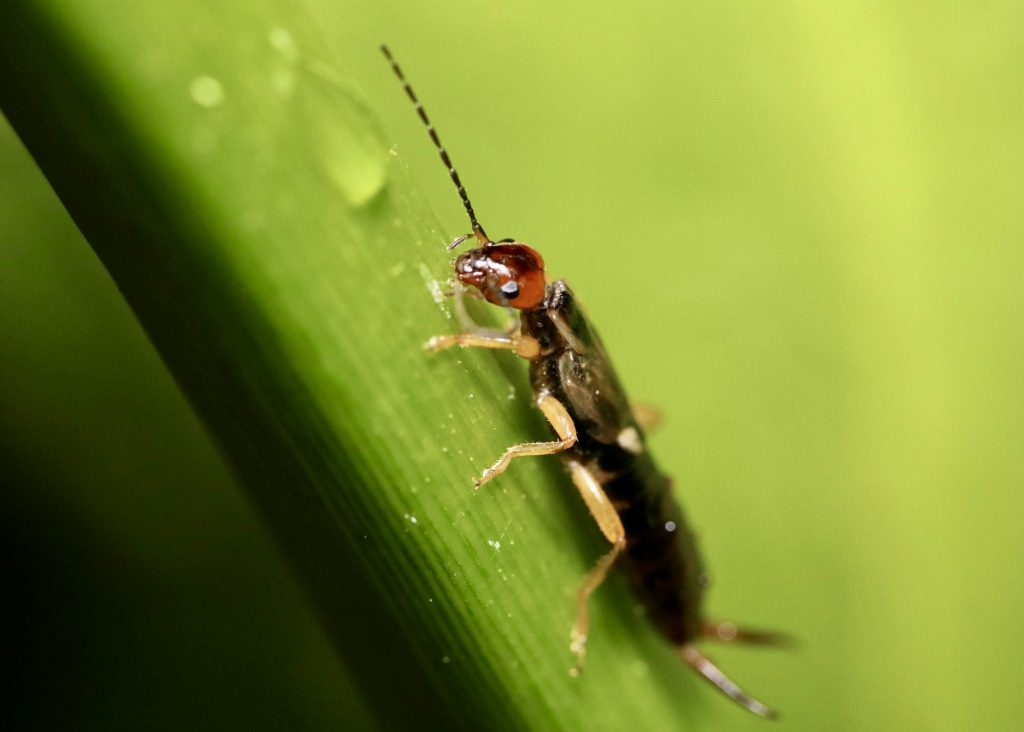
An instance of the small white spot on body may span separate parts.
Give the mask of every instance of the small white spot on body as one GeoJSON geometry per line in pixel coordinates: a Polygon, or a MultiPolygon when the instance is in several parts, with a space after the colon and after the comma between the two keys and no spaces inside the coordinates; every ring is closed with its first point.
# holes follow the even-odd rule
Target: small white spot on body
{"type": "Polygon", "coordinates": [[[205,108],[214,108],[220,105],[224,101],[225,95],[224,88],[220,81],[211,76],[204,75],[195,78],[191,83],[189,89],[191,97],[195,103],[205,108]]]}
{"type": "Polygon", "coordinates": [[[635,427],[630,426],[620,431],[616,439],[618,445],[631,454],[638,455],[644,453],[644,446],[639,434],[635,427]]]}
{"type": "Polygon", "coordinates": [[[487,543],[490,546],[496,551],[500,551],[501,547],[500,541],[492,540],[488,540],[487,543]]]}
{"type": "Polygon", "coordinates": [[[665,530],[670,533],[675,531],[677,527],[676,523],[672,521],[667,521],[664,525],[665,530]]]}

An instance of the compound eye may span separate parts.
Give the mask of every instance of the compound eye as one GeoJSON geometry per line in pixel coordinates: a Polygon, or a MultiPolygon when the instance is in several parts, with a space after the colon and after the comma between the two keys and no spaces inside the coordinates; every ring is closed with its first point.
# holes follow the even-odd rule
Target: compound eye
{"type": "Polygon", "coordinates": [[[511,280],[501,285],[500,290],[505,297],[510,300],[513,300],[519,296],[520,290],[518,283],[513,280],[511,280]]]}

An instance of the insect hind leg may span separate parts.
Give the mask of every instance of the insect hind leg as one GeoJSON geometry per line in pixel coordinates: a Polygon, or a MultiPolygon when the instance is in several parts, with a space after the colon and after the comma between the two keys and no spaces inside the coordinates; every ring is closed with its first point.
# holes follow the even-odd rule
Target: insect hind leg
{"type": "Polygon", "coordinates": [[[574,460],[569,463],[573,482],[605,538],[612,544],[612,548],[600,558],[591,571],[586,575],[577,592],[577,618],[572,628],[570,649],[576,656],[577,662],[571,673],[578,676],[584,665],[590,623],[588,605],[590,595],[603,583],[609,571],[626,546],[625,529],[613,504],[594,475],[579,462],[574,460]]]}
{"type": "Polygon", "coordinates": [[[664,413],[657,407],[648,403],[640,402],[633,402],[631,408],[634,416],[643,430],[653,432],[660,428],[664,419],[664,413]]]}
{"type": "Polygon", "coordinates": [[[758,716],[766,718],[774,718],[778,716],[774,710],[746,693],[710,660],[691,644],[686,644],[679,647],[679,651],[684,661],[709,682],[731,699],[750,712],[758,716]]]}

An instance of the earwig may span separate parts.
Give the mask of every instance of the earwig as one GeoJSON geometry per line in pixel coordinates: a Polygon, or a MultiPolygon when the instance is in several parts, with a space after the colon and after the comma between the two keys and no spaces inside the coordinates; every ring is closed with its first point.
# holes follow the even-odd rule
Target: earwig
{"type": "Polygon", "coordinates": [[[541,254],[514,238],[493,242],[480,224],[460,179],[425,110],[386,45],[381,48],[413,104],[452,179],[470,219],[471,232],[456,238],[447,248],[452,249],[474,236],[479,246],[458,256],[454,263],[454,277],[464,287],[474,288],[489,303],[519,312],[519,331],[500,335],[480,328],[431,338],[425,347],[434,353],[454,346],[509,350],[528,361],[535,405],[545,416],[557,439],[513,445],[474,482],[477,488],[502,474],[516,457],[559,455],[599,530],[611,546],[584,578],[577,592],[577,615],[570,634],[570,650],[576,657],[575,675],[583,669],[590,626],[587,602],[616,563],[625,568],[634,591],[658,630],[673,644],[684,662],[728,697],[747,710],[762,717],[775,717],[775,712],[733,683],[695,644],[702,638],[758,644],[780,644],[785,639],[777,634],[736,628],[735,624],[705,620],[701,606],[708,579],[693,535],[671,490],[670,481],[658,469],[646,448],[643,425],[636,417],[601,342],[564,279],[548,283],[541,254]]]}

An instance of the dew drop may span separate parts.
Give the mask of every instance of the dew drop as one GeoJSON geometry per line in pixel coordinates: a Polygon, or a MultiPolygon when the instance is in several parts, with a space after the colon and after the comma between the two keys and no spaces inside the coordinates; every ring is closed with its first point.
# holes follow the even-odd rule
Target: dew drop
{"type": "Polygon", "coordinates": [[[297,60],[299,55],[297,46],[292,35],[287,29],[280,27],[276,27],[271,30],[269,34],[269,41],[272,47],[280,53],[288,61],[293,62],[297,60]]]}

